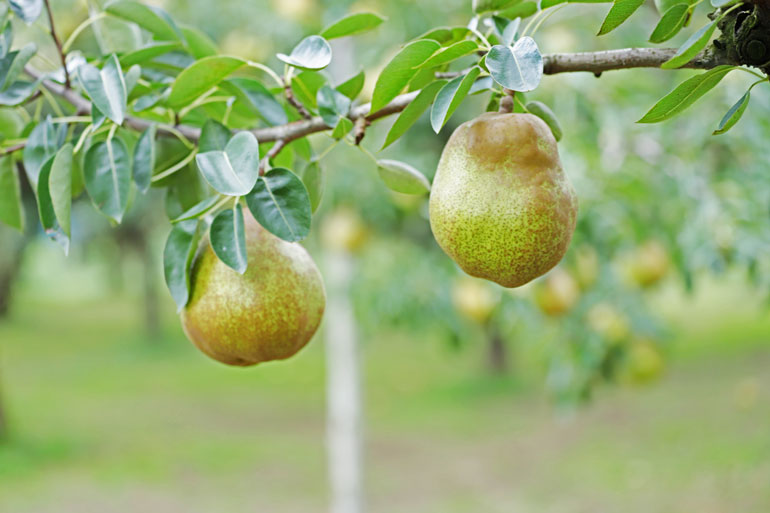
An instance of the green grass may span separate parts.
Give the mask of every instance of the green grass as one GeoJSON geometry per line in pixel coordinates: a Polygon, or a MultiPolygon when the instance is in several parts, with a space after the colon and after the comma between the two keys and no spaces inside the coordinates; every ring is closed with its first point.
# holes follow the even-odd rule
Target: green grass
{"type": "MultiPolygon", "coordinates": [[[[660,295],[667,314],[679,320],[669,371],[662,381],[643,388],[601,387],[592,405],[577,411],[559,412],[544,398],[542,383],[529,379],[493,378],[483,374],[480,346],[453,353],[438,339],[392,334],[364,343],[367,429],[366,454],[367,503],[372,512],[537,512],[576,513],[588,511],[659,512],[690,511],[725,512],[770,512],[770,315],[729,298],[746,297],[744,291],[712,284],[704,293],[689,299],[663,290],[660,295]]],[[[184,339],[171,311],[164,313],[166,331],[160,342],[143,339],[136,301],[91,299],[69,306],[40,300],[41,294],[23,294],[10,319],[0,323],[0,383],[11,421],[12,439],[0,448],[0,512],[19,513],[103,511],[108,512],[325,511],[327,498],[324,444],[324,368],[322,341],[318,340],[292,360],[245,369],[228,368],[205,358],[184,339]]]]}

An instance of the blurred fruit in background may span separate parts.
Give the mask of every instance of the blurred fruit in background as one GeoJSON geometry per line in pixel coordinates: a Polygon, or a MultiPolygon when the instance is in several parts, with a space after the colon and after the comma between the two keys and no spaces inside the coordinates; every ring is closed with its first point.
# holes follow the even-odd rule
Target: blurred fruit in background
{"type": "Polygon", "coordinates": [[[667,273],[670,267],[670,261],[667,250],[659,241],[653,240],[649,240],[627,255],[622,261],[622,266],[624,275],[630,282],[643,288],[647,288],[652,286],[659,282],[667,273]]]}
{"type": "Polygon", "coordinates": [[[575,277],[582,290],[586,290],[596,283],[599,275],[599,259],[598,254],[594,247],[587,244],[583,244],[577,248],[575,252],[574,269],[575,277]]]}
{"type": "Polygon", "coordinates": [[[368,239],[368,231],[360,216],[352,207],[343,206],[338,208],[323,219],[321,227],[321,238],[323,245],[329,249],[354,253],[361,249],[368,239]]]}
{"type": "Polygon", "coordinates": [[[580,290],[577,282],[570,273],[559,266],[550,272],[544,279],[537,282],[534,296],[535,302],[543,313],[550,316],[559,316],[564,314],[570,310],[577,302],[580,296],[580,290]]]}
{"type": "Polygon", "coordinates": [[[589,327],[604,338],[604,339],[612,344],[618,344],[627,339],[630,334],[630,322],[627,316],[609,303],[602,302],[595,305],[588,311],[587,318],[589,327]]]}
{"type": "Polygon", "coordinates": [[[644,384],[652,381],[660,377],[664,369],[664,359],[657,344],[648,338],[640,337],[633,339],[629,345],[625,360],[625,365],[622,372],[625,379],[629,382],[635,384],[644,384]]]}
{"type": "Polygon", "coordinates": [[[452,302],[456,310],[464,317],[472,321],[482,324],[486,323],[489,319],[500,301],[500,294],[499,290],[494,290],[494,286],[484,280],[464,276],[456,281],[452,288],[452,302]]]}

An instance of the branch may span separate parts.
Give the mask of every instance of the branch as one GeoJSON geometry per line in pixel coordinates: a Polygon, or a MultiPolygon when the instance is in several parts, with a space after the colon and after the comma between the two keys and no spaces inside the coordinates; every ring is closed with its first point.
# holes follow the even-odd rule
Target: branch
{"type": "MultiPolygon", "coordinates": [[[[549,75],[567,72],[591,72],[598,75],[605,71],[633,68],[657,68],[676,53],[675,49],[631,48],[593,52],[548,54],[544,55],[544,73],[549,75]]],[[[278,126],[259,128],[251,131],[259,142],[268,142],[281,141],[285,144],[302,137],[330,129],[320,117],[313,117],[278,126]]],[[[350,111],[349,118],[355,122],[362,118],[368,122],[400,112],[406,108],[420,91],[414,91],[409,93],[400,95],[382,109],[372,113],[370,103],[357,106],[350,111]]],[[[70,87],[48,80],[43,80],[42,84],[51,92],[61,97],[74,106],[79,113],[89,114],[91,110],[91,103],[70,87]]],[[[684,66],[683,68],[710,69],[722,64],[735,64],[708,53],[702,53],[684,66]]],[[[166,125],[158,125],[158,132],[170,134],[172,130],[177,131],[190,140],[197,141],[200,136],[200,128],[183,125],[173,127],[166,125]]],[[[125,120],[125,125],[141,132],[150,126],[153,122],[128,115],[125,120]]],[[[34,79],[41,79],[45,74],[26,66],[24,71],[34,79]]],[[[462,74],[462,72],[441,74],[446,78],[462,74]]]]}
{"type": "Polygon", "coordinates": [[[47,12],[52,38],[54,42],[61,60],[64,72],[66,86],[70,87],[71,83],[66,61],[66,56],[61,43],[57,35],[55,28],[53,16],[49,0],[44,0],[47,12]]]}

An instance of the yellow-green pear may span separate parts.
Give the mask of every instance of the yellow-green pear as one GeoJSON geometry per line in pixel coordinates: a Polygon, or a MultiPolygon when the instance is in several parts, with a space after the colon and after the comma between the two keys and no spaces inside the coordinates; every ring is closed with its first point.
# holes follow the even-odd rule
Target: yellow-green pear
{"type": "Polygon", "coordinates": [[[191,297],[181,314],[182,325],[187,336],[201,351],[216,360],[229,365],[244,366],[291,357],[307,344],[319,326],[325,307],[325,292],[320,272],[306,250],[300,244],[283,241],[262,228],[249,213],[245,213],[246,248],[248,263],[247,271],[241,275],[220,261],[207,240],[203,242],[194,261],[191,276],[191,297]]]}
{"type": "Polygon", "coordinates": [[[539,118],[530,114],[486,113],[461,125],[454,132],[444,148],[433,183],[430,198],[430,223],[435,238],[444,251],[468,274],[493,281],[505,287],[518,287],[546,273],[562,259],[574,232],[577,213],[577,197],[560,163],[556,142],[548,126],[539,118]]]}

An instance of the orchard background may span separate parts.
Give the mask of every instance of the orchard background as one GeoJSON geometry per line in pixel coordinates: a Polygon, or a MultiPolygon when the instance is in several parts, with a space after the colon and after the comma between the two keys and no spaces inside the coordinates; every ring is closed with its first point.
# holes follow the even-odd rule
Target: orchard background
{"type": "MultiPolygon", "coordinates": [[[[505,9],[475,15],[470,1],[151,1],[163,14],[148,23],[136,3],[52,2],[20,1],[0,4],[2,72],[0,91],[0,207],[19,205],[0,209],[0,496],[1,512],[134,511],[324,511],[443,511],[763,511],[770,508],[770,372],[770,258],[770,172],[767,68],[718,69],[742,63],[710,46],[725,26],[706,16],[716,8],[708,3],[572,3],[496,2],[505,9]],[[290,360],[234,370],[207,359],[184,338],[176,314],[180,281],[165,291],[171,263],[163,254],[171,224],[197,203],[201,214],[224,205],[196,168],[196,130],[212,119],[234,129],[256,128],[263,168],[286,167],[296,174],[315,211],[303,242],[322,269],[329,298],[324,324],[310,345],[290,360]],[[518,290],[466,277],[434,242],[428,222],[425,180],[433,177],[442,147],[455,127],[510,97],[479,62],[487,48],[512,35],[532,36],[545,62],[545,77],[524,67],[519,81],[537,88],[514,96],[513,110],[540,109],[559,120],[561,160],[581,202],[577,230],[564,261],[549,274],[518,290]],[[441,48],[472,40],[477,46],[424,73],[413,90],[478,69],[480,82],[458,107],[429,108],[394,142],[394,123],[405,102],[368,126],[356,116],[377,93],[377,80],[404,44],[441,27],[467,27],[441,48]],[[98,184],[77,185],[89,147],[119,140],[129,156],[140,141],[135,118],[156,121],[155,162],[132,162],[127,194],[97,211],[98,184]],[[354,510],[340,505],[334,463],[333,393],[337,388],[364,411],[352,438],[362,441],[354,510]],[[173,96],[173,81],[207,54],[237,56],[227,87],[213,82],[186,101],[173,96]],[[29,167],[66,152],[65,139],[75,151],[68,173],[75,198],[65,220],[61,192],[41,190],[29,167]],[[278,83],[286,79],[285,57],[308,35],[327,33],[332,56],[320,72],[293,70],[290,96],[278,83]],[[688,80],[722,69],[725,77],[695,91],[708,93],[681,114],[673,102],[661,123],[636,123],[662,98],[688,80]],[[123,83],[135,82],[123,105],[80,85],[84,60],[101,70],[119,62],[123,83]],[[316,116],[311,136],[277,144],[260,137],[293,120],[316,116]],[[553,55],[664,46],[600,65],[553,55]],[[333,39],[325,29],[352,13],[366,13],[364,32],[333,39]],[[351,381],[335,380],[333,343],[341,339],[359,360],[346,366],[351,381]],[[658,69],[679,47],[698,70],[658,69]],[[331,91],[346,82],[352,102],[331,91]],[[91,100],[103,108],[105,120],[91,114],[91,100]],[[62,53],[70,60],[69,78],[60,70],[62,53]],[[394,182],[420,194],[395,193],[394,182]]],[[[752,4],[716,3],[728,22],[752,4]]],[[[325,47],[309,55],[324,61],[325,47]]]]}

